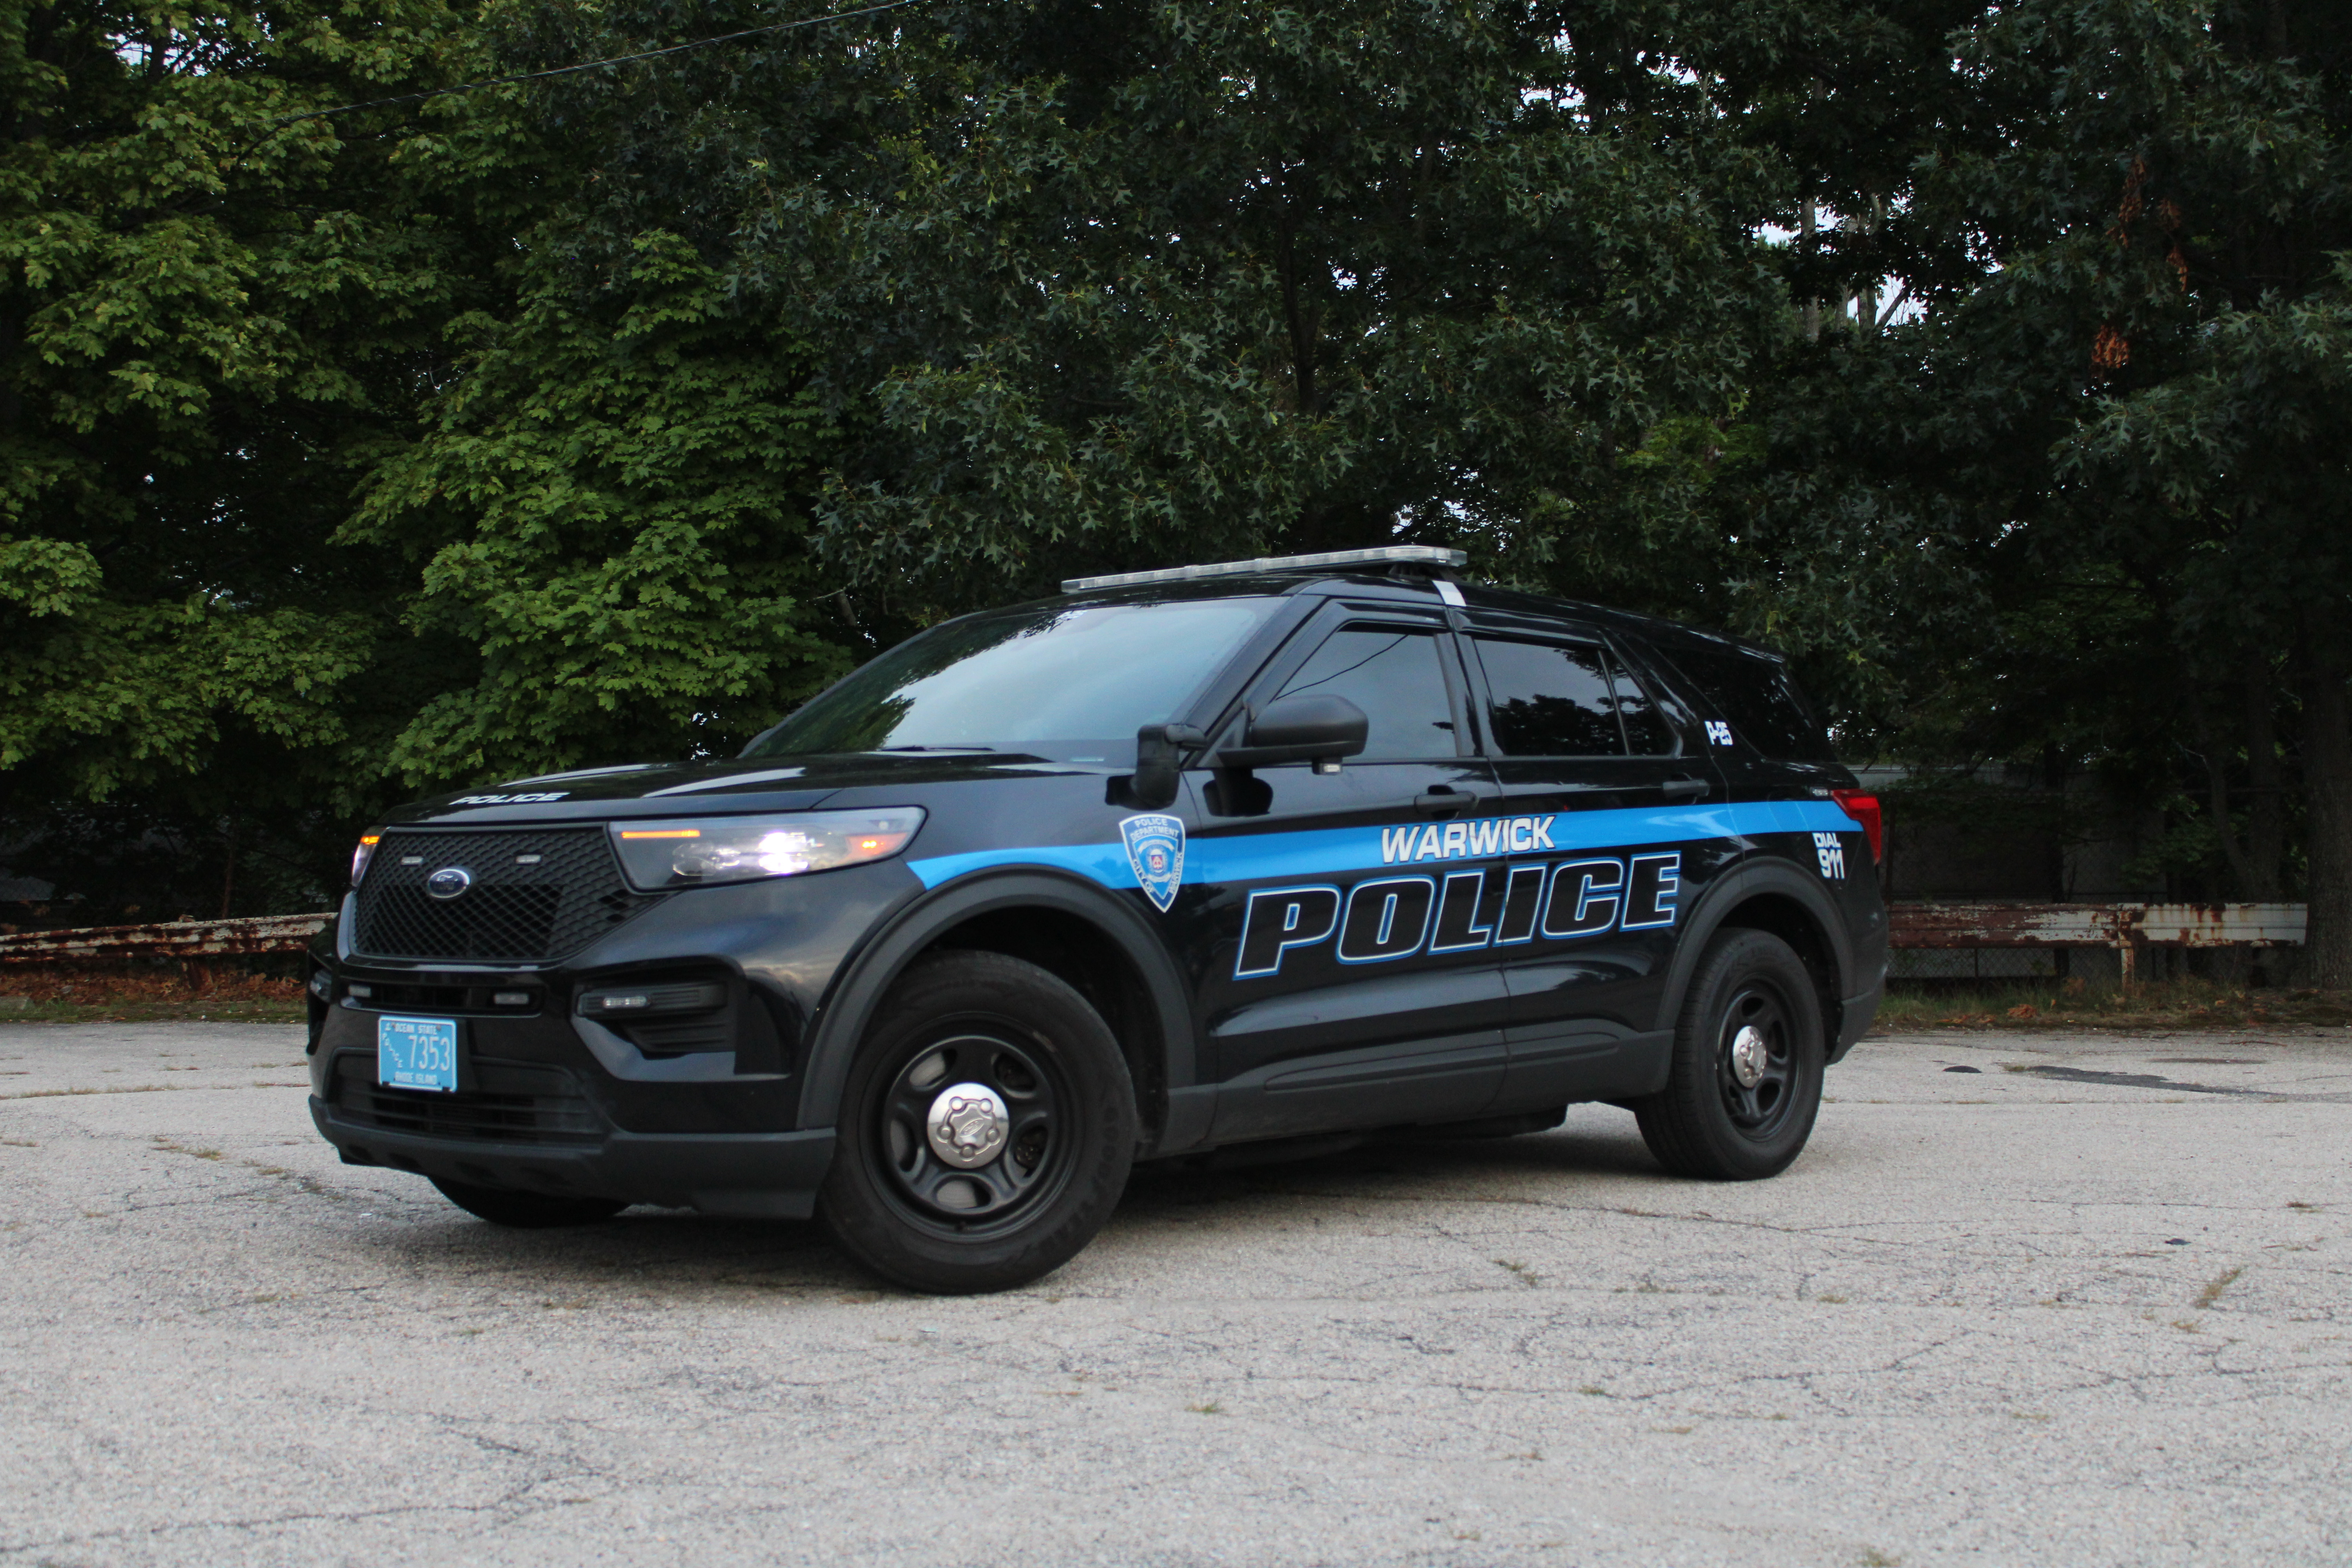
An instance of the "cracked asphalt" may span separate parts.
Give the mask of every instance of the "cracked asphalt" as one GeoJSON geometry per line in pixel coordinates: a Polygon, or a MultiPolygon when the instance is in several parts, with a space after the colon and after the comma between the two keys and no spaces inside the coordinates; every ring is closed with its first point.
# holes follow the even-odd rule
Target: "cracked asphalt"
{"type": "Polygon", "coordinates": [[[1306,1164],[1226,1174],[1144,1172],[1095,1247],[1038,1286],[992,1299],[929,1300],[876,1289],[810,1228],[643,1210],[573,1233],[501,1233],[449,1207],[418,1177],[341,1166],[308,1126],[298,1028],[207,1025],[0,1026],[0,1563],[887,1563],[2275,1564],[2352,1563],[2352,1036],[1952,1036],[1869,1039],[1838,1069],[1810,1152],[1781,1179],[1740,1186],[1677,1182],[1657,1173],[1624,1112],[1580,1107],[1559,1131],[1497,1142],[1380,1146],[1306,1164]]]}

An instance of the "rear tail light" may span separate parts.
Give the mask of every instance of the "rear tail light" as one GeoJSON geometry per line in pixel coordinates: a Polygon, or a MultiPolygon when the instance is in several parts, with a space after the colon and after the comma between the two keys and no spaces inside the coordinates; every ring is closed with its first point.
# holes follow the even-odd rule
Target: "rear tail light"
{"type": "Polygon", "coordinates": [[[1867,839],[1874,864],[1883,860],[1883,821],[1880,803],[1874,795],[1857,790],[1838,790],[1831,792],[1838,805],[1862,827],[1867,839]]]}

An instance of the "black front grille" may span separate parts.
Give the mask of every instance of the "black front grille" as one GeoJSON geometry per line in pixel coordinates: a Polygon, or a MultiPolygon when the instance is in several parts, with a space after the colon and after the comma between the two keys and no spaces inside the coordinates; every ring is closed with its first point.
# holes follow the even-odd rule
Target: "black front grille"
{"type": "Polygon", "coordinates": [[[382,981],[356,982],[360,989],[346,988],[347,994],[359,999],[359,1005],[372,1011],[416,1011],[439,1014],[484,1014],[507,1016],[528,1016],[538,1013],[543,994],[536,987],[510,982],[477,985],[394,984],[382,981]],[[496,996],[519,993],[529,998],[524,1004],[499,1004],[496,996]]]}
{"type": "Polygon", "coordinates": [[[385,1088],[377,1082],[374,1058],[352,1051],[338,1058],[331,1100],[345,1121],[382,1131],[478,1142],[552,1144],[595,1143],[603,1138],[605,1125],[571,1072],[562,1068],[475,1058],[468,1088],[454,1094],[385,1088]]]}
{"type": "Polygon", "coordinates": [[[627,889],[602,827],[543,830],[395,830],[383,834],[359,892],[354,952],[365,955],[424,959],[527,962],[567,955],[659,900],[627,889]],[[460,867],[471,874],[472,885],[454,899],[435,898],[425,886],[435,871],[460,867]]]}

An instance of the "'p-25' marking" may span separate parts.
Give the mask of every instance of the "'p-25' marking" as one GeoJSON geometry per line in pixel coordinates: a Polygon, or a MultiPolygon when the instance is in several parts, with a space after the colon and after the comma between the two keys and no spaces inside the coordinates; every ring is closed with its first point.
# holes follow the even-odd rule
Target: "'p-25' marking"
{"type": "Polygon", "coordinates": [[[1420,952],[1450,953],[1538,941],[1565,941],[1594,936],[1611,930],[1637,931],[1672,927],[1678,914],[1680,852],[1670,852],[1465,869],[1436,875],[1373,877],[1347,889],[1323,883],[1259,889],[1248,896],[1234,971],[1235,980],[1276,976],[1290,953],[1336,941],[1333,957],[1350,965],[1395,961],[1420,952]]]}

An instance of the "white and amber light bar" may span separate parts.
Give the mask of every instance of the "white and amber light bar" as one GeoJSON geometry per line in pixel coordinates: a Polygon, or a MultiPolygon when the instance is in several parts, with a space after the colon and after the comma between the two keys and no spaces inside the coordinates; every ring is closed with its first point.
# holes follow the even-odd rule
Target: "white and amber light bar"
{"type": "Polygon", "coordinates": [[[1234,575],[1307,570],[1404,564],[1458,569],[1466,564],[1467,554],[1460,550],[1423,545],[1402,545],[1175,567],[1149,571],[1065,580],[1061,587],[1065,593],[1234,575]]]}

